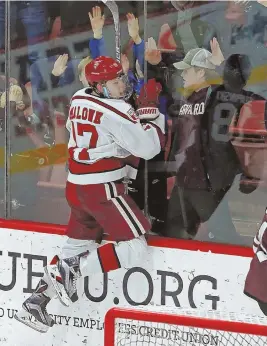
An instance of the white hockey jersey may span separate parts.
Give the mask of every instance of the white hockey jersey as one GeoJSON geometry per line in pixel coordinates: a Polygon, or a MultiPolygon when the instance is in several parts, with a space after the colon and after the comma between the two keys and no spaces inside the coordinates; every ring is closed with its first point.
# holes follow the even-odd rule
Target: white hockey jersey
{"type": "Polygon", "coordinates": [[[71,100],[68,120],[66,126],[70,133],[70,137],[68,145],[69,153],[69,168],[68,181],[72,183],[82,185],[103,183],[115,181],[126,177],[135,178],[135,176],[131,176],[131,172],[123,159],[131,155],[149,160],[160,152],[161,148],[160,140],[164,133],[164,116],[161,114],[156,120],[145,124],[141,124],[132,106],[122,100],[108,99],[100,98],[92,95],[90,88],[85,88],[75,93],[71,100]]]}

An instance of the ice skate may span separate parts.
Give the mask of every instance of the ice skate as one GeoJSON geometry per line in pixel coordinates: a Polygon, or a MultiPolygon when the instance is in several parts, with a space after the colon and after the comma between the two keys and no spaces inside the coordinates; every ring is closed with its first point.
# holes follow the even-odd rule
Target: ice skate
{"type": "Polygon", "coordinates": [[[51,281],[53,285],[58,297],[63,305],[68,306],[72,303],[78,301],[77,286],[77,279],[81,277],[80,266],[80,257],[89,254],[87,252],[80,255],[58,261],[57,265],[51,265],[44,268],[46,273],[51,281]]]}
{"type": "MultiPolygon", "coordinates": [[[[13,317],[18,321],[41,333],[46,333],[50,327],[54,326],[54,321],[47,312],[46,307],[49,302],[50,302],[50,298],[43,293],[38,293],[34,292],[23,304],[22,309],[13,317]]],[[[42,279],[39,286],[43,285],[43,286],[47,285],[42,279]]]]}

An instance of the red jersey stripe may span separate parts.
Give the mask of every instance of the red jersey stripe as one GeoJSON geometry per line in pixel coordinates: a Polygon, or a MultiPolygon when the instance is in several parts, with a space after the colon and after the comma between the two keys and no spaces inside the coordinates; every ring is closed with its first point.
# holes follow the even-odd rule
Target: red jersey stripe
{"type": "Polygon", "coordinates": [[[102,159],[92,164],[88,164],[80,163],[70,158],[69,161],[69,169],[70,173],[75,174],[83,174],[98,173],[112,171],[119,169],[125,166],[126,165],[121,162],[121,160],[114,158],[106,159],[102,159]]]}
{"type": "Polygon", "coordinates": [[[134,123],[138,122],[132,119],[128,116],[122,112],[115,108],[99,100],[89,96],[74,96],[71,101],[75,100],[84,99],[94,103],[107,109],[115,113],[125,119],[133,123],[134,123]]]}
{"type": "Polygon", "coordinates": [[[78,147],[72,147],[68,149],[70,159],[71,158],[75,157],[74,156],[75,149],[78,147]]]}
{"type": "Polygon", "coordinates": [[[85,148],[84,147],[78,155],[78,159],[81,160],[90,160],[90,157],[87,149],[85,148]]]}

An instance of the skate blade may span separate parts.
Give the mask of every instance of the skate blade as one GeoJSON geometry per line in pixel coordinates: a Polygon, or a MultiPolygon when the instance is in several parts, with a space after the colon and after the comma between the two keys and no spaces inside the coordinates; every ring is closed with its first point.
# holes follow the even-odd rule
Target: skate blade
{"type": "Polygon", "coordinates": [[[50,265],[46,267],[44,267],[44,270],[50,282],[53,286],[60,301],[63,305],[69,307],[72,302],[67,294],[67,293],[63,285],[57,281],[56,276],[61,277],[58,269],[57,265],[50,265]]]}
{"type": "Polygon", "coordinates": [[[45,333],[48,331],[49,327],[49,326],[43,324],[35,319],[35,317],[25,310],[22,310],[15,314],[14,318],[18,321],[35,330],[41,333],[45,333]]]}

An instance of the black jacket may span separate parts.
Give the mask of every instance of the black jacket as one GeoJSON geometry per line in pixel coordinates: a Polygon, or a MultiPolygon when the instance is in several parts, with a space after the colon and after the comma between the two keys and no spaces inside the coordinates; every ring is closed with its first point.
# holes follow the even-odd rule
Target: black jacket
{"type": "Polygon", "coordinates": [[[178,106],[176,104],[176,112],[173,110],[169,113],[174,116],[174,130],[169,169],[174,173],[174,166],[176,169],[177,182],[181,187],[213,190],[228,189],[233,182],[236,175],[242,172],[240,163],[233,147],[229,133],[229,127],[235,114],[239,114],[242,107],[245,103],[255,100],[264,100],[261,96],[242,89],[238,92],[229,92],[223,84],[219,86],[203,89],[198,93],[193,93],[188,99],[186,105],[192,103],[192,110],[197,102],[205,102],[205,108],[204,112],[199,112],[199,115],[191,114],[187,111],[186,117],[187,117],[186,123],[180,119],[186,114],[183,110],[184,102],[178,106]],[[195,132],[194,136],[188,132],[188,128],[195,132]],[[209,91],[209,97],[205,98],[205,92],[209,91]],[[182,138],[190,144],[181,143],[182,138]],[[192,145],[192,137],[195,141],[192,145]],[[181,165],[181,157],[184,158],[181,165]],[[179,161],[177,167],[177,157],[179,161]],[[180,127],[176,125],[180,123],[180,127]]]}
{"type": "Polygon", "coordinates": [[[209,181],[211,185],[212,189],[216,190],[230,186],[237,174],[242,173],[241,165],[234,149],[229,132],[229,127],[235,114],[239,115],[243,105],[254,100],[265,100],[262,97],[249,91],[242,89],[238,92],[229,92],[223,84],[212,90],[201,125],[201,131],[203,154],[205,167],[209,177],[209,181]]]}

